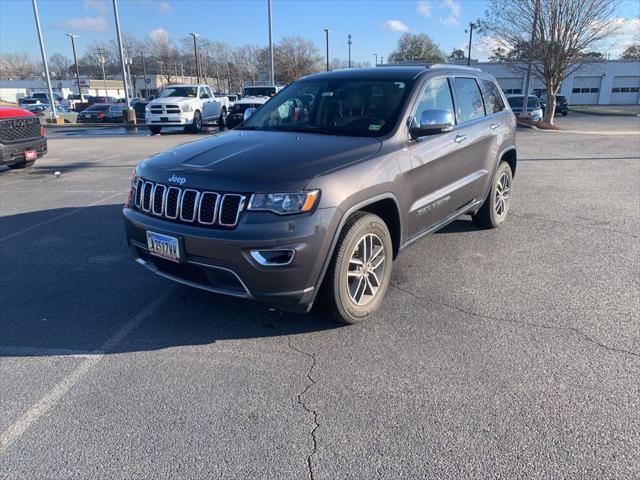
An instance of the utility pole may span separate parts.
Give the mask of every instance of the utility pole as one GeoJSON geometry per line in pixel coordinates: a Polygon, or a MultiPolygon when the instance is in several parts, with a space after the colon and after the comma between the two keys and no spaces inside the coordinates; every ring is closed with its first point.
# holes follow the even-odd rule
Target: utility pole
{"type": "Polygon", "coordinates": [[[127,124],[134,125],[136,124],[136,120],[135,113],[131,107],[127,74],[125,63],[125,58],[123,49],[118,10],[117,4],[117,0],[112,0],[116,30],[119,52],[124,88],[125,92],[126,110],[124,111],[125,117],[124,119],[127,124]]]}
{"type": "Polygon", "coordinates": [[[470,66],[471,56],[472,39],[474,27],[475,29],[478,25],[476,23],[470,22],[469,25],[469,29],[464,31],[469,33],[468,54],[467,62],[467,66],[470,66]]]}
{"type": "Polygon", "coordinates": [[[194,49],[194,55],[195,57],[196,71],[197,82],[199,85],[200,81],[200,65],[198,57],[197,41],[196,38],[200,35],[196,33],[191,33],[189,34],[193,37],[194,49]]]}
{"type": "Polygon", "coordinates": [[[39,40],[40,47],[47,84],[48,89],[51,112],[51,119],[54,124],[57,118],[58,118],[55,106],[55,101],[53,95],[47,58],[42,35],[39,16],[36,0],[32,0],[32,4],[33,8],[35,21],[39,40]]]}
{"type": "Polygon", "coordinates": [[[374,57],[375,57],[375,61],[374,65],[377,66],[378,64],[378,55],[377,53],[373,53],[374,57]]]}
{"type": "Polygon", "coordinates": [[[326,71],[329,71],[329,34],[330,30],[328,29],[324,29],[326,38],[326,71]]]}
{"type": "Polygon", "coordinates": [[[532,58],[535,40],[535,38],[538,20],[540,3],[539,0],[535,0],[533,22],[529,50],[526,74],[525,79],[525,83],[523,103],[523,110],[521,114],[522,118],[527,118],[529,116],[528,109],[528,102],[530,78],[532,65],[532,58]]]}
{"type": "Polygon", "coordinates": [[[383,65],[384,63],[384,57],[381,56],[380,59],[380,65],[383,65]]]}
{"type": "Polygon", "coordinates": [[[98,56],[98,61],[101,67],[102,74],[103,80],[103,84],[105,92],[105,97],[109,95],[108,94],[106,82],[105,65],[106,61],[105,54],[105,50],[101,48],[100,48],[96,50],[96,52],[98,56]]]}
{"type": "Polygon", "coordinates": [[[65,35],[71,39],[73,55],[76,73],[76,78],[78,85],[78,89],[80,97],[78,101],[83,102],[82,91],[81,83],[80,82],[79,65],[78,65],[74,39],[79,37],[78,35],[66,33],[65,35]]]}
{"type": "Polygon", "coordinates": [[[269,43],[269,54],[270,84],[275,86],[274,71],[274,53],[272,37],[272,17],[271,0],[268,0],[268,21],[269,43]]]}
{"type": "Polygon", "coordinates": [[[127,56],[125,57],[125,61],[127,69],[127,74],[129,79],[129,83],[131,90],[131,95],[132,97],[136,96],[136,91],[134,82],[131,75],[131,68],[132,62],[133,64],[132,58],[129,54],[129,52],[127,52],[127,56]]]}
{"type": "Polygon", "coordinates": [[[347,41],[348,47],[348,68],[351,68],[351,50],[352,40],[352,36],[350,33],[348,36],[348,43],[347,41]]]}

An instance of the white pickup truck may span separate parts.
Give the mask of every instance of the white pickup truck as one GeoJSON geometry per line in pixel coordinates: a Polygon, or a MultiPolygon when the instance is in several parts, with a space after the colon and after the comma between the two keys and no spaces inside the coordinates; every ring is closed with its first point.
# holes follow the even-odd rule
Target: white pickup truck
{"type": "Polygon", "coordinates": [[[169,85],[165,87],[158,97],[147,104],[145,111],[145,121],[151,133],[155,134],[160,133],[162,127],[184,126],[185,131],[198,132],[202,129],[203,124],[214,123],[223,129],[226,124],[226,117],[229,110],[229,100],[226,96],[214,94],[208,85],[201,84],[199,85],[169,85]]]}

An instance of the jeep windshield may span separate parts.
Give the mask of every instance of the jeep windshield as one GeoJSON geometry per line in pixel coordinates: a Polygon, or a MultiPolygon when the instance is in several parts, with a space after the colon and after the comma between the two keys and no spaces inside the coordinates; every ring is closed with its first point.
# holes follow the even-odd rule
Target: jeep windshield
{"type": "Polygon", "coordinates": [[[160,98],[173,97],[197,97],[197,87],[167,87],[161,92],[159,96],[160,98]]]}
{"type": "Polygon", "coordinates": [[[334,79],[321,81],[306,80],[295,82],[266,103],[249,118],[240,129],[245,130],[284,131],[368,137],[375,137],[387,135],[396,124],[411,89],[413,81],[334,79]]]}
{"type": "Polygon", "coordinates": [[[276,87],[245,87],[242,93],[243,97],[252,96],[263,96],[270,97],[276,94],[276,87]]]}

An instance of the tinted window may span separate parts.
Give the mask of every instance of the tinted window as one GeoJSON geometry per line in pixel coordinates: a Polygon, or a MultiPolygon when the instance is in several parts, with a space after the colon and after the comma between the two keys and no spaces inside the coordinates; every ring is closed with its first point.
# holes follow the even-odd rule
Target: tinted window
{"type": "Polygon", "coordinates": [[[109,111],[110,106],[108,105],[93,105],[89,107],[84,111],[100,111],[104,112],[109,111]]]}
{"type": "Polygon", "coordinates": [[[481,93],[474,78],[465,78],[457,77],[452,80],[455,86],[457,101],[456,110],[458,123],[462,123],[468,121],[481,117],[485,115],[483,102],[481,93]]]}
{"type": "Polygon", "coordinates": [[[449,111],[455,119],[454,108],[450,88],[447,79],[442,78],[430,81],[424,90],[420,98],[418,106],[415,113],[415,125],[420,125],[421,116],[423,111],[435,109],[449,111]]]}
{"type": "Polygon", "coordinates": [[[303,80],[295,82],[263,105],[241,128],[255,130],[278,130],[338,135],[376,137],[388,134],[397,124],[400,113],[406,101],[412,86],[412,80],[381,80],[338,78],[325,80],[303,80]]]}
{"type": "Polygon", "coordinates": [[[496,113],[504,110],[505,106],[499,91],[495,84],[493,82],[486,80],[481,80],[481,86],[486,108],[487,114],[496,113]]]}

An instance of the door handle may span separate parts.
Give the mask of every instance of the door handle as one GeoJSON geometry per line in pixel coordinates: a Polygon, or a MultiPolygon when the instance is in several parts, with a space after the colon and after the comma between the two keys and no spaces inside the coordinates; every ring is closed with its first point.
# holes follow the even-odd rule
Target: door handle
{"type": "Polygon", "coordinates": [[[454,137],[454,142],[457,143],[461,143],[465,141],[468,137],[465,135],[456,135],[455,139],[454,137]]]}
{"type": "Polygon", "coordinates": [[[491,124],[490,127],[491,130],[496,130],[499,126],[499,124],[491,124]]]}

